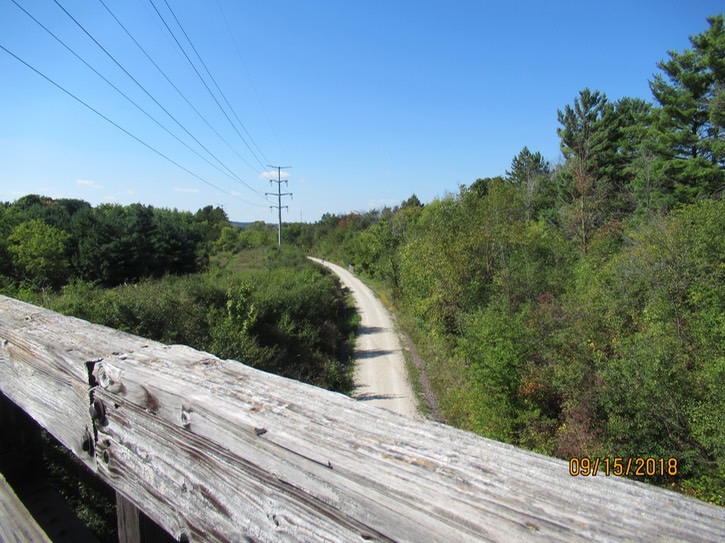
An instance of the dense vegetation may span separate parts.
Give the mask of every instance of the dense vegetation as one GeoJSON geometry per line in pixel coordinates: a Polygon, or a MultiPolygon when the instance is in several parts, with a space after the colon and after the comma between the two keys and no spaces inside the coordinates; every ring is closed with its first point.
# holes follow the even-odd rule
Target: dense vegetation
{"type": "Polygon", "coordinates": [[[358,271],[386,285],[413,335],[420,338],[429,377],[437,389],[443,413],[449,422],[490,437],[563,458],[575,456],[678,458],[678,477],[652,478],[712,502],[725,504],[725,202],[725,37],[722,16],[711,18],[708,31],[692,39],[692,49],[670,54],[651,83],[655,104],[628,97],[612,102],[603,92],[585,89],[558,113],[563,162],[553,166],[525,146],[502,177],[481,179],[425,206],[414,196],[395,209],[326,217],[314,225],[289,225],[288,238],[321,256],[354,265],[358,271]]]}

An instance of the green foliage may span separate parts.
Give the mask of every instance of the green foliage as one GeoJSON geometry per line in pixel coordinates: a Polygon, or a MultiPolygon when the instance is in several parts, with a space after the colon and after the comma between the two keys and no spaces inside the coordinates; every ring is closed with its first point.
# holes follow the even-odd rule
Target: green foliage
{"type": "Polygon", "coordinates": [[[197,272],[207,266],[209,242],[203,240],[213,238],[222,228],[220,221],[226,220],[226,215],[213,209],[196,215],[135,204],[125,206],[104,204],[94,208],[82,200],[63,199],[57,200],[35,195],[28,195],[0,208],[0,274],[13,278],[16,282],[25,281],[37,288],[58,287],[73,278],[95,281],[110,286],[147,277],[159,277],[167,273],[180,274],[197,272]]]}
{"type": "Polygon", "coordinates": [[[254,367],[337,390],[348,391],[351,386],[347,363],[341,350],[351,331],[346,299],[337,282],[329,273],[310,263],[297,250],[289,248],[271,249],[266,268],[248,271],[214,271],[183,276],[167,276],[161,279],[144,279],[136,283],[105,289],[87,281],[75,280],[64,286],[61,294],[45,300],[52,309],[166,343],[186,344],[222,357],[241,361],[254,367]]]}
{"type": "Polygon", "coordinates": [[[523,204],[525,208],[526,218],[531,219],[539,208],[541,204],[541,199],[542,186],[550,175],[551,171],[550,166],[539,152],[531,153],[527,147],[524,147],[520,153],[512,160],[511,170],[506,172],[506,180],[516,186],[520,193],[523,204]]]}
{"type": "Polygon", "coordinates": [[[693,47],[682,52],[669,52],[669,59],[658,64],[663,74],[657,74],[649,84],[654,96],[661,107],[657,121],[658,134],[666,146],[663,150],[663,157],[667,160],[666,173],[674,182],[675,198],[681,202],[691,202],[695,198],[721,192],[725,181],[723,170],[725,163],[725,127],[723,111],[723,89],[725,85],[725,67],[722,59],[725,54],[725,43],[724,18],[721,14],[707,19],[711,27],[703,33],[690,38],[693,47]]]}
{"type": "Polygon", "coordinates": [[[35,219],[23,223],[14,228],[7,238],[7,251],[11,254],[13,264],[23,279],[39,287],[55,286],[62,283],[66,279],[68,268],[67,247],[70,236],[65,232],[54,227],[46,224],[40,219],[35,219]]]}
{"type": "Polygon", "coordinates": [[[605,95],[597,91],[593,92],[588,89],[582,90],[572,106],[567,105],[564,110],[558,112],[558,119],[561,126],[557,131],[561,139],[561,149],[567,160],[568,175],[559,177],[563,182],[560,189],[565,198],[566,205],[562,206],[560,211],[563,223],[579,242],[583,254],[587,251],[593,231],[605,221],[608,215],[607,204],[611,197],[613,188],[611,181],[605,174],[605,165],[611,160],[614,144],[613,132],[615,126],[612,120],[614,108],[605,95]]]}
{"type": "MultiPolygon", "coordinates": [[[[725,203],[706,199],[666,215],[650,211],[606,220],[590,231],[586,254],[567,239],[568,229],[529,216],[519,187],[507,181],[489,180],[424,206],[399,240],[386,247],[384,241],[404,208],[345,239],[359,269],[393,285],[393,280],[379,271],[386,252],[399,260],[399,308],[415,323],[419,347],[428,356],[427,371],[440,397],[441,411],[450,422],[488,436],[565,458],[582,455],[678,458],[679,477],[653,480],[722,504],[725,439],[723,417],[725,398],[723,350],[725,343],[725,249],[721,232],[725,230],[725,203]]],[[[632,136],[633,146],[642,143],[632,136]]]]}
{"type": "Polygon", "coordinates": [[[115,491],[86,467],[76,456],[43,430],[42,437],[43,458],[48,482],[100,542],[109,543],[118,541],[115,491]]]}
{"type": "Polygon", "coordinates": [[[630,243],[621,251],[590,271],[586,284],[582,282],[576,300],[580,313],[581,328],[590,349],[590,377],[597,386],[593,401],[600,411],[596,415],[604,448],[615,456],[642,456],[677,457],[681,462],[681,477],[706,476],[700,482],[716,476],[725,461],[722,408],[725,395],[723,376],[725,291],[723,279],[725,247],[718,232],[724,227],[725,207],[721,201],[701,201],[666,218],[660,218],[630,233],[630,243]]]}
{"type": "Polygon", "coordinates": [[[513,314],[503,305],[491,304],[485,308],[478,310],[468,317],[463,328],[463,333],[458,345],[457,354],[464,359],[477,408],[473,417],[471,429],[488,437],[503,441],[513,441],[516,436],[516,422],[522,410],[519,393],[522,382],[521,371],[526,359],[526,342],[522,341],[524,333],[521,316],[513,314]]]}

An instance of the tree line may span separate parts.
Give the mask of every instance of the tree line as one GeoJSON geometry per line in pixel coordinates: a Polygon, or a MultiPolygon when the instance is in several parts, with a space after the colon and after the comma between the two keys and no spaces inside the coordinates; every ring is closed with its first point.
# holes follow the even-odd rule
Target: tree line
{"type": "Polygon", "coordinates": [[[413,336],[417,336],[444,415],[449,422],[499,440],[560,457],[585,456],[678,458],[679,476],[653,479],[715,503],[725,504],[725,203],[725,38],[722,14],[708,19],[709,29],[691,39],[691,49],[670,53],[650,83],[654,102],[627,97],[611,102],[603,91],[584,89],[558,112],[558,131],[563,159],[554,166],[526,146],[513,158],[510,169],[498,177],[480,179],[424,206],[415,195],[395,208],[343,215],[327,214],[314,225],[289,225],[287,238],[321,256],[348,264],[386,287],[413,336]]]}
{"type": "Polygon", "coordinates": [[[198,272],[208,264],[209,242],[218,238],[220,230],[228,221],[223,209],[208,206],[195,214],[137,204],[127,205],[105,204],[94,207],[80,199],[54,199],[37,195],[27,195],[11,203],[0,204],[0,279],[6,284],[24,285],[33,288],[58,288],[74,278],[90,281],[109,287],[147,277],[158,277],[170,273],[181,274],[198,272]]]}

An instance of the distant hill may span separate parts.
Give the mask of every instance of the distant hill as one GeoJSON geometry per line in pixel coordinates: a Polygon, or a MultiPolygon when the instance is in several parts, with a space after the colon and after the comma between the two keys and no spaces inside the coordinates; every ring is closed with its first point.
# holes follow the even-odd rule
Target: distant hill
{"type": "MultiPolygon", "coordinates": [[[[254,224],[254,221],[250,222],[229,221],[232,227],[233,226],[241,229],[245,229],[249,227],[253,224],[254,224]]],[[[276,224],[270,223],[265,223],[269,226],[276,226],[276,224]]]]}

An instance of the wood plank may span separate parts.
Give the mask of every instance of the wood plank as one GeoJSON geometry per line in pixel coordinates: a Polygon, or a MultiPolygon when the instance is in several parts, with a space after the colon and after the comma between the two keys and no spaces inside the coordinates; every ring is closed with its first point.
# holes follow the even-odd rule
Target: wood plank
{"type": "Polygon", "coordinates": [[[118,543],[176,543],[175,539],[153,522],[129,500],[117,491],[116,498],[117,524],[118,530],[118,543]]]}
{"type": "Polygon", "coordinates": [[[139,342],[132,336],[108,329],[105,347],[108,351],[98,348],[86,334],[95,332],[86,321],[62,316],[46,310],[2,296],[0,300],[0,381],[2,392],[91,468],[95,470],[95,461],[92,455],[84,454],[84,444],[87,435],[92,434],[93,424],[88,411],[90,403],[90,371],[94,362],[118,347],[138,346],[139,342]],[[72,342],[65,336],[66,330],[73,330],[72,342]],[[54,326],[60,317],[65,323],[63,327],[54,326]]]}
{"type": "Polygon", "coordinates": [[[7,359],[14,368],[27,363],[40,368],[74,367],[55,374],[69,375],[88,362],[94,387],[84,402],[101,401],[106,414],[92,428],[96,434],[96,472],[176,538],[194,541],[234,541],[246,538],[257,541],[605,541],[638,540],[667,541],[725,541],[725,510],[666,490],[615,477],[570,477],[566,463],[432,422],[413,420],[351,400],[344,396],[268,374],[182,346],[168,346],[60,316],[0,296],[0,341],[7,339],[0,358],[0,388],[21,386],[5,381],[14,374],[1,369],[7,359]],[[31,313],[43,326],[25,325],[24,314],[31,313]],[[18,351],[14,341],[26,346],[18,351]]]}
{"type": "Polygon", "coordinates": [[[118,543],[142,543],[141,532],[141,513],[134,504],[127,499],[121,494],[117,492],[116,506],[117,516],[118,538],[118,543]]]}
{"type": "Polygon", "coordinates": [[[24,543],[28,542],[51,543],[50,539],[28,511],[7,482],[2,473],[0,473],[0,543],[24,543]]]}

